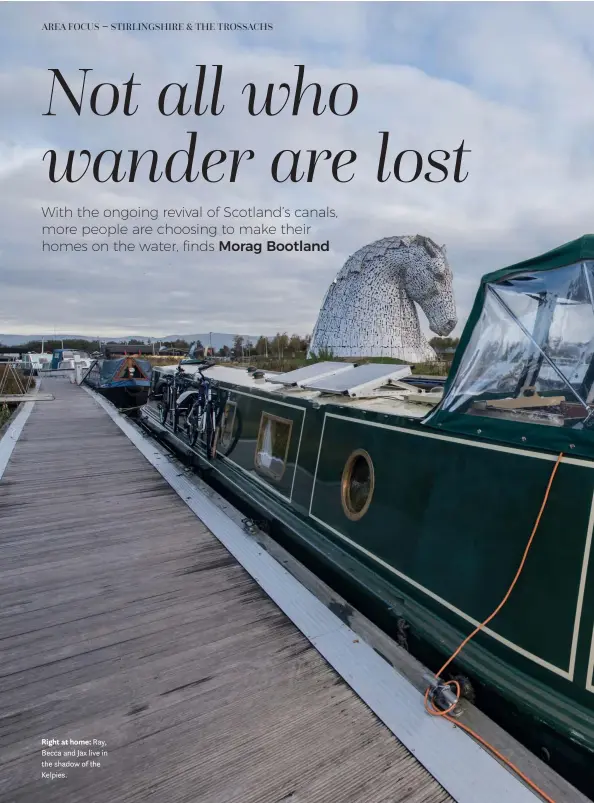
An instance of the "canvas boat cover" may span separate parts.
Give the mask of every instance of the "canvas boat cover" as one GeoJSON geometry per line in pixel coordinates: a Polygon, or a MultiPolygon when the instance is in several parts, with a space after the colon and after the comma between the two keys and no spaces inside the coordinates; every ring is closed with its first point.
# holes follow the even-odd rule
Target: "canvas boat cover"
{"type": "Polygon", "coordinates": [[[594,235],[586,235],[556,249],[483,276],[473,307],[457,349],[441,403],[422,421],[425,426],[485,439],[594,458],[594,235]]]}
{"type": "Polygon", "coordinates": [[[145,360],[127,357],[116,359],[109,359],[97,360],[86,378],[87,382],[96,387],[114,387],[149,386],[152,368],[150,362],[145,360]],[[129,363],[138,369],[133,375],[127,368],[129,363]]]}

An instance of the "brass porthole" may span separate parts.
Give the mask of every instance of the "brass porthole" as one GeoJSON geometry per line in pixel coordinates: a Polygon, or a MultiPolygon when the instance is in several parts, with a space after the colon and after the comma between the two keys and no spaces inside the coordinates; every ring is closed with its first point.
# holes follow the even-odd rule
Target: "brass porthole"
{"type": "Polygon", "coordinates": [[[341,497],[342,505],[345,515],[351,520],[356,521],[362,518],[368,510],[373,496],[375,480],[373,464],[370,455],[364,450],[360,449],[351,453],[344,467],[341,483],[341,497]]]}

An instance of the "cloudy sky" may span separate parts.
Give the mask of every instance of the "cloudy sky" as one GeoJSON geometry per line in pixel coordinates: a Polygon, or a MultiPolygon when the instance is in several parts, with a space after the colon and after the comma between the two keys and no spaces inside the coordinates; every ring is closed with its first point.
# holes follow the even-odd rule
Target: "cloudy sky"
{"type": "Polygon", "coordinates": [[[312,330],[323,293],[345,259],[362,245],[384,236],[422,233],[447,246],[461,323],[466,319],[480,275],[593,231],[594,145],[594,7],[588,3],[2,3],[0,17],[0,333],[61,332],[95,335],[160,335],[208,330],[272,334],[279,330],[304,333],[312,330]],[[42,254],[41,247],[42,205],[161,208],[206,206],[334,207],[338,220],[314,222],[313,240],[331,240],[329,254],[267,255],[191,254],[42,254]],[[89,175],[75,185],[50,184],[43,153],[53,147],[63,156],[70,149],[156,149],[165,156],[187,144],[189,130],[197,130],[200,154],[212,148],[251,148],[257,153],[234,184],[145,183],[97,184],[89,175]],[[292,82],[299,62],[307,66],[307,77],[329,88],[341,82],[353,82],[359,90],[359,107],[348,117],[279,114],[274,118],[249,117],[240,91],[246,83],[292,82]],[[390,130],[393,157],[401,150],[453,150],[464,140],[471,152],[464,160],[469,176],[465,183],[377,183],[375,173],[381,130],[390,130]],[[46,117],[51,83],[49,68],[58,68],[77,86],[78,68],[92,68],[89,88],[102,81],[121,84],[135,74],[139,111],[131,118],[119,112],[98,119],[86,109],[80,118],[56,92],[56,117],[46,117]],[[348,185],[338,185],[323,173],[310,185],[274,184],[267,171],[271,157],[282,148],[356,149],[356,178],[348,185]],[[227,108],[219,117],[162,117],[156,110],[157,91],[168,82],[195,84],[196,64],[224,64],[222,100],[227,108]],[[274,31],[168,32],[43,32],[43,22],[141,22],[270,21],[274,31]]]}

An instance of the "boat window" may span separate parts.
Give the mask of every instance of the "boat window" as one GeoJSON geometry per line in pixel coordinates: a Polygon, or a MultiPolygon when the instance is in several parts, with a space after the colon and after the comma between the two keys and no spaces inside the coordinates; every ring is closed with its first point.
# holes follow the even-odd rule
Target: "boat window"
{"type": "Polygon", "coordinates": [[[554,426],[584,428],[594,424],[594,262],[587,261],[554,270],[517,274],[487,285],[483,309],[452,384],[442,404],[443,410],[554,426]]]}
{"type": "Polygon", "coordinates": [[[266,413],[262,413],[256,449],[255,466],[258,471],[278,481],[282,478],[285,470],[292,428],[292,421],[266,413]]]}
{"type": "Polygon", "coordinates": [[[221,424],[219,443],[219,448],[223,453],[227,453],[227,451],[231,445],[235,436],[237,430],[236,421],[236,417],[237,403],[233,401],[227,401],[223,413],[221,424]]]}
{"type": "Polygon", "coordinates": [[[343,472],[341,486],[341,495],[343,509],[348,518],[355,521],[361,518],[367,511],[371,502],[374,488],[374,472],[372,460],[368,453],[363,450],[357,450],[349,456],[343,472]]]}

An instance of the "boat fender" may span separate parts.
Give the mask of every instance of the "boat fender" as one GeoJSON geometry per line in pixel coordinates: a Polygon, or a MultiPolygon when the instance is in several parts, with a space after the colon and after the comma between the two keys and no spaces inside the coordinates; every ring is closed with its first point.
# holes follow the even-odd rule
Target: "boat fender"
{"type": "Polygon", "coordinates": [[[242,525],[247,532],[252,535],[255,535],[257,531],[257,525],[252,519],[248,518],[244,518],[242,521],[242,525]]]}
{"type": "Polygon", "coordinates": [[[460,697],[463,698],[473,704],[475,703],[476,697],[474,688],[469,678],[464,675],[453,675],[452,680],[458,681],[460,688],[460,697]]]}
{"type": "Polygon", "coordinates": [[[242,521],[245,530],[252,535],[256,535],[258,531],[268,534],[270,529],[270,525],[269,521],[265,519],[261,520],[256,520],[249,518],[244,518],[242,521]]]}

